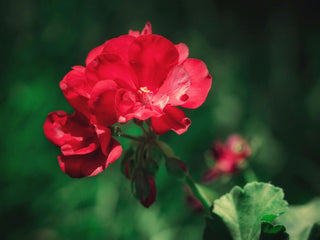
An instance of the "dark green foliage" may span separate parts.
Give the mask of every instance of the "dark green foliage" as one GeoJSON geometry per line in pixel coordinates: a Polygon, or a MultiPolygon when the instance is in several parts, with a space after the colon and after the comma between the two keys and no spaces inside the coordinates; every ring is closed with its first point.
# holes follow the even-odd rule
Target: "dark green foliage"
{"type": "Polygon", "coordinates": [[[261,227],[261,231],[259,240],[289,240],[289,236],[286,232],[286,230],[284,226],[282,225],[274,225],[270,223],[266,222],[262,222],[261,227]]]}
{"type": "Polygon", "coordinates": [[[224,222],[222,220],[219,216],[213,213],[212,212],[212,216],[210,218],[208,217],[205,219],[206,225],[203,235],[203,240],[232,240],[232,238],[228,229],[224,222]]]}

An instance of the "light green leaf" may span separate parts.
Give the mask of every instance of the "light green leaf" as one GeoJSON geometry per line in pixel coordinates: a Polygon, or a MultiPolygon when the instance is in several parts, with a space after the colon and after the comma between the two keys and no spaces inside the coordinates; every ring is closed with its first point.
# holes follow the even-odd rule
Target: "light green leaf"
{"type": "Polygon", "coordinates": [[[288,211],[283,215],[277,218],[277,223],[285,225],[288,232],[290,236],[290,240],[309,240],[309,236],[312,228],[315,223],[320,221],[320,198],[318,198],[304,205],[296,206],[290,206],[288,211]]]}
{"type": "Polygon", "coordinates": [[[267,183],[262,183],[255,182],[247,184],[243,189],[237,186],[232,189],[230,193],[226,194],[214,202],[214,207],[213,212],[219,216],[220,216],[227,226],[234,240],[258,240],[260,235],[261,225],[261,221],[270,221],[287,210],[287,203],[284,199],[284,194],[281,188],[279,188],[267,183]]]}

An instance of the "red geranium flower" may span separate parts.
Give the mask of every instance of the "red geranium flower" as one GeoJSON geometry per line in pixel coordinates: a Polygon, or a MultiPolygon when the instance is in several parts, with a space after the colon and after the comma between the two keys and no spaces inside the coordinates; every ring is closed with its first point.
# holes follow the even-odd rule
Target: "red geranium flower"
{"type": "Polygon", "coordinates": [[[70,177],[78,178],[86,176],[93,176],[103,171],[108,165],[114,161],[121,155],[122,149],[119,143],[115,140],[111,138],[111,132],[109,128],[99,129],[95,128],[82,113],[75,112],[72,116],[62,111],[50,112],[44,124],[44,132],[46,136],[51,142],[60,147],[62,153],[58,157],[59,164],[63,172],[67,173],[70,177]]]}
{"type": "Polygon", "coordinates": [[[187,108],[196,108],[203,104],[211,87],[212,79],[208,72],[206,65],[201,60],[188,58],[188,47],[182,43],[175,45],[167,39],[161,36],[152,34],[150,23],[147,23],[141,34],[137,31],[129,31],[129,35],[124,35],[107,41],[90,52],[86,60],[86,67],[78,66],[74,67],[72,71],[68,73],[60,83],[61,88],[70,105],[90,119],[93,124],[103,128],[118,122],[125,122],[133,118],[141,120],[152,119],[152,127],[157,134],[163,134],[171,129],[179,134],[185,132],[191,123],[190,119],[186,118],[185,113],[175,106],[181,106],[187,108]]]}
{"type": "Polygon", "coordinates": [[[238,172],[240,168],[241,163],[247,158],[251,155],[252,151],[247,141],[239,135],[230,135],[225,144],[221,142],[215,142],[211,150],[214,157],[217,163],[207,171],[204,175],[203,180],[207,182],[215,179],[222,174],[230,174],[238,172]]]}

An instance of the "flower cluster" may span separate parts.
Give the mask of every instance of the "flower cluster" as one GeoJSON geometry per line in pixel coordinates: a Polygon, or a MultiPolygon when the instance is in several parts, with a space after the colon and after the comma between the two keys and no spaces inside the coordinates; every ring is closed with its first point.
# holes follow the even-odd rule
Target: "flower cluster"
{"type": "Polygon", "coordinates": [[[225,143],[219,142],[215,142],[212,147],[210,151],[216,161],[215,165],[205,172],[203,179],[204,182],[209,182],[216,179],[218,177],[223,174],[232,174],[238,172],[243,161],[251,155],[252,151],[247,141],[239,135],[230,135],[225,143]]]}
{"type": "MultiPolygon", "coordinates": [[[[209,152],[209,158],[215,158],[215,164],[205,171],[202,180],[204,183],[208,183],[212,181],[216,180],[225,174],[232,174],[236,173],[241,170],[243,164],[246,159],[252,154],[252,150],[247,141],[247,140],[239,135],[235,134],[228,137],[226,144],[219,141],[214,143],[209,152]]],[[[199,200],[190,189],[188,186],[184,189],[186,193],[185,198],[187,204],[194,210],[198,212],[204,210],[204,206],[202,204],[199,200]]],[[[206,189],[203,187],[202,192],[206,189]]],[[[207,195],[210,199],[210,197],[207,193],[207,195]]],[[[209,191],[206,192],[209,193],[211,192],[209,191]]]]}
{"type": "MultiPolygon", "coordinates": [[[[73,177],[93,176],[104,170],[109,164],[118,159],[122,152],[122,146],[113,138],[112,129],[114,124],[127,122],[132,119],[139,122],[148,120],[152,138],[144,147],[151,148],[156,134],[163,134],[171,130],[179,134],[184,133],[192,122],[179,107],[190,108],[197,108],[203,104],[211,87],[212,79],[205,64],[198,59],[188,58],[189,52],[188,47],[182,43],[176,45],[164,37],[152,34],[151,24],[147,23],[141,32],[130,30],[128,34],[109,40],[90,51],[85,62],[85,66],[75,66],[66,75],[60,83],[60,87],[67,101],[75,110],[72,115],[59,111],[49,113],[44,125],[44,131],[47,138],[62,149],[58,159],[62,171],[73,177]]],[[[130,176],[128,165],[126,165],[127,175],[134,183],[146,207],[155,200],[148,194],[155,192],[155,183],[151,175],[138,176],[138,172],[130,176]]]]}

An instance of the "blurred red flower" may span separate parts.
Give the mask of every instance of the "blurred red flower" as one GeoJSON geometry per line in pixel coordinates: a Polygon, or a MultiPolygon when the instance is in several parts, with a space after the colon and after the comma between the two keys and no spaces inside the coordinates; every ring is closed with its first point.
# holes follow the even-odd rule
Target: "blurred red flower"
{"type": "Polygon", "coordinates": [[[203,177],[203,181],[208,182],[214,180],[222,174],[229,174],[236,173],[240,168],[241,163],[247,158],[251,155],[252,151],[247,141],[239,135],[230,135],[226,142],[227,143],[218,142],[214,143],[213,148],[212,146],[211,152],[214,157],[216,161],[216,164],[208,170],[205,173],[203,177]]]}

